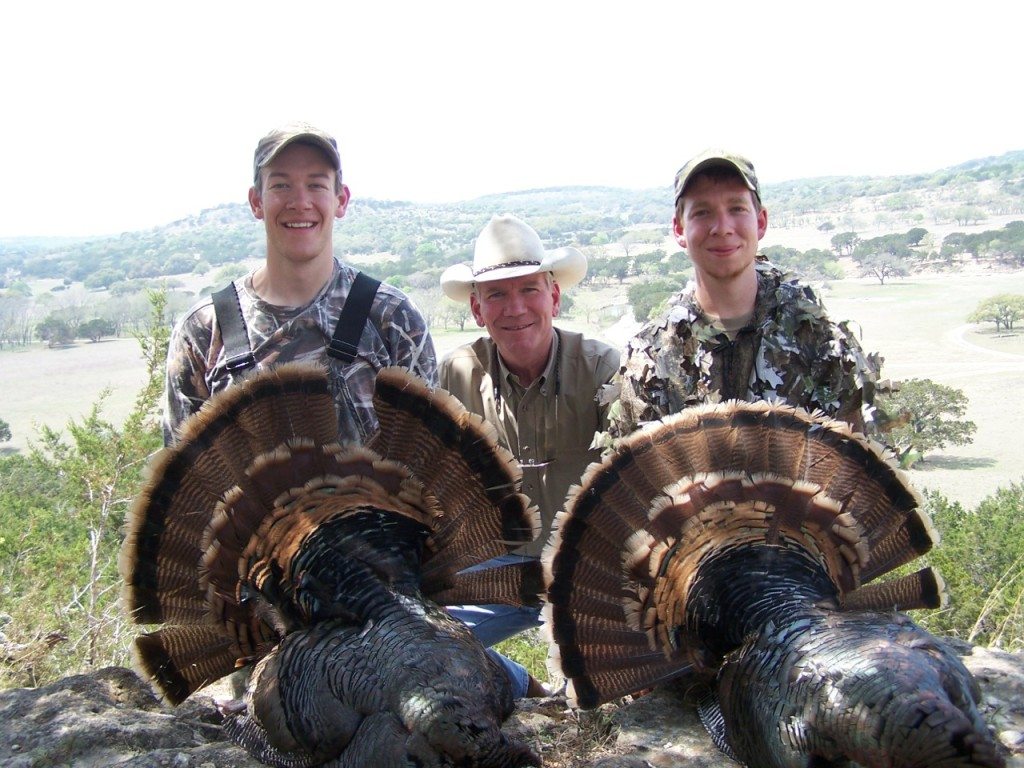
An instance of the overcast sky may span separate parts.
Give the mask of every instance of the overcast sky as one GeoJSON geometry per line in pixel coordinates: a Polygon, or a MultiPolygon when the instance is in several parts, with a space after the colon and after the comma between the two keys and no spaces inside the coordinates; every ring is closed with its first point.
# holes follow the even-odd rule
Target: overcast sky
{"type": "Polygon", "coordinates": [[[812,176],[920,173],[1024,147],[1021,47],[1022,5],[986,0],[967,2],[688,2],[684,0],[461,2],[279,2],[212,0],[55,2],[36,0],[7,6],[0,16],[0,236],[106,234],[160,225],[219,204],[246,201],[254,145],[271,127],[297,118],[317,123],[338,137],[347,181],[355,197],[443,202],[527,188],[578,184],[667,188],[678,165],[707,146],[726,146],[750,156],[766,183],[812,176]]]}

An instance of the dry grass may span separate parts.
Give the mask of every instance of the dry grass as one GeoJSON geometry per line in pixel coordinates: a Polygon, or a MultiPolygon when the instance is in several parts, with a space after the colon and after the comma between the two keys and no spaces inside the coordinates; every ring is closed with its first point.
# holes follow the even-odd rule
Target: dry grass
{"type": "Polygon", "coordinates": [[[127,416],[136,395],[145,382],[145,370],[139,343],[133,338],[103,340],[97,343],[79,341],[70,346],[50,349],[44,345],[0,350],[0,418],[8,422],[13,434],[13,440],[0,446],[0,450],[24,449],[35,436],[35,426],[44,424],[60,430],[70,418],[78,418],[87,413],[104,389],[110,389],[110,396],[103,411],[113,423],[120,423],[127,416]]]}

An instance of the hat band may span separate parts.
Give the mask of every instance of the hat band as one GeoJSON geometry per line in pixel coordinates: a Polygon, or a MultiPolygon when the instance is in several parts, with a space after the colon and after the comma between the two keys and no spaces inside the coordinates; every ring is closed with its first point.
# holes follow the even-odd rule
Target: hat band
{"type": "Polygon", "coordinates": [[[474,277],[496,269],[524,266],[538,266],[542,263],[538,260],[521,260],[519,261],[512,261],[490,266],[484,267],[478,270],[474,269],[473,272],[474,277]]]}

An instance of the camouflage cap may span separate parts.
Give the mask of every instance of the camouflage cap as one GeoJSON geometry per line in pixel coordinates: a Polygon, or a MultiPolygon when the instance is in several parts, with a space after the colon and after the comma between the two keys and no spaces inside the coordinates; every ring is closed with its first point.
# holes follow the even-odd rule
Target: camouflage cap
{"type": "Polygon", "coordinates": [[[691,159],[680,168],[675,177],[674,190],[674,201],[677,205],[687,185],[694,175],[710,166],[723,165],[735,170],[754,194],[759,202],[761,201],[759,186],[753,165],[750,160],[740,155],[719,149],[707,149],[691,159]]]}
{"type": "Polygon", "coordinates": [[[312,145],[322,150],[332,164],[336,172],[340,175],[341,163],[336,141],[331,135],[307,123],[296,122],[274,129],[260,140],[254,154],[254,185],[260,187],[260,171],[275,158],[280,151],[291,144],[297,142],[312,145]]]}

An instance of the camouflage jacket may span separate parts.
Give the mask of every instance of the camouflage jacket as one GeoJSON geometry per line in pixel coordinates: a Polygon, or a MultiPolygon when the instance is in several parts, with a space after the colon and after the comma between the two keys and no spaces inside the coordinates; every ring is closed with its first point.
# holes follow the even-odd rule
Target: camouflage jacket
{"type": "Polygon", "coordinates": [[[398,365],[409,369],[434,386],[437,382],[435,350],[423,317],[408,297],[395,287],[382,283],[377,291],[360,341],[356,359],[347,366],[325,354],[357,270],[336,260],[333,275],[317,297],[305,307],[278,307],[260,300],[252,288],[252,274],[234,281],[257,368],[233,374],[224,368],[225,351],[210,296],[195,304],[175,326],[168,349],[163,430],[165,443],[171,445],[182,422],[198,410],[209,397],[231,385],[233,381],[279,363],[294,361],[318,361],[327,366],[339,413],[339,441],[363,443],[378,427],[371,400],[376,373],[385,366],[398,365]]]}
{"type": "Polygon", "coordinates": [[[758,290],[752,320],[730,338],[725,329],[703,313],[695,298],[695,286],[692,282],[672,300],[666,317],[647,323],[627,345],[619,386],[604,396],[612,400],[610,438],[622,437],[644,423],[698,404],[712,403],[727,399],[784,401],[848,421],[857,429],[872,432],[874,390],[882,358],[864,353],[846,322],[832,323],[815,291],[767,262],[757,262],[758,290]]]}

